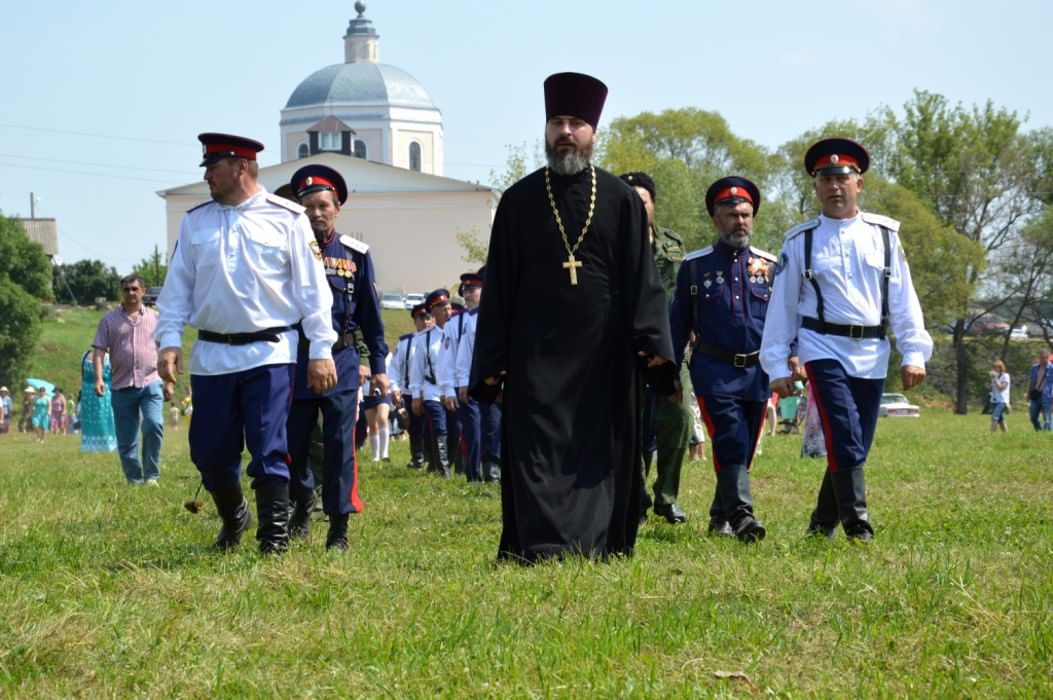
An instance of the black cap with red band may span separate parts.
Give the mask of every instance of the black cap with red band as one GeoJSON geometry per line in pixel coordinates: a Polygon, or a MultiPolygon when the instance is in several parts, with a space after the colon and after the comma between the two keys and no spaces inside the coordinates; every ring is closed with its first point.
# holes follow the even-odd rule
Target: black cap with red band
{"type": "Polygon", "coordinates": [[[845,138],[829,138],[820,141],[811,146],[806,153],[804,160],[805,169],[810,176],[821,175],[843,174],[853,172],[860,174],[865,173],[869,167],[870,157],[866,149],[856,141],[845,138]]]}
{"type": "Polygon", "coordinates": [[[293,175],[290,181],[290,186],[298,199],[315,192],[326,190],[332,191],[341,205],[346,202],[348,194],[347,186],[343,177],[334,169],[324,165],[312,164],[300,168],[293,175]]]}
{"type": "Polygon", "coordinates": [[[228,134],[208,132],[197,135],[203,147],[203,159],[199,166],[204,167],[228,157],[242,158],[249,160],[256,160],[258,152],[264,150],[263,144],[252,139],[228,134]]]}
{"type": "Polygon", "coordinates": [[[747,178],[739,176],[729,176],[720,179],[713,183],[706,192],[705,200],[708,213],[713,217],[716,205],[731,204],[737,204],[743,202],[749,202],[752,206],[754,216],[759,209],[761,202],[761,195],[758,187],[747,178]]]}

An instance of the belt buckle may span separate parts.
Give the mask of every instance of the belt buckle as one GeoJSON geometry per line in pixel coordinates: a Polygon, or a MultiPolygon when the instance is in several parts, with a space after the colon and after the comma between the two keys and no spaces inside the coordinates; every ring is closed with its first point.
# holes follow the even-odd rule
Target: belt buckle
{"type": "Polygon", "coordinates": [[[746,354],[733,354],[733,361],[734,367],[739,368],[745,368],[748,359],[746,354]]]}
{"type": "Polygon", "coordinates": [[[861,325],[849,325],[849,338],[856,340],[863,339],[864,337],[865,327],[861,325]]]}

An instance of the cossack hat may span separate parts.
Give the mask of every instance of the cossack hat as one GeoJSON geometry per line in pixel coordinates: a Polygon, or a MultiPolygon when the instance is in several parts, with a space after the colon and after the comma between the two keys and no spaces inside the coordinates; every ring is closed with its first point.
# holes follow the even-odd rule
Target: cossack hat
{"type": "Polygon", "coordinates": [[[705,200],[708,213],[713,217],[715,208],[719,204],[736,204],[742,202],[750,202],[755,216],[761,204],[761,195],[758,187],[747,178],[739,176],[728,176],[715,181],[707,190],[705,200]]]}
{"type": "Polygon", "coordinates": [[[483,278],[479,273],[469,272],[470,273],[465,273],[460,276],[461,283],[458,290],[459,294],[463,297],[465,291],[472,289],[477,289],[483,287],[483,278]]]}
{"type": "Polygon", "coordinates": [[[309,194],[320,191],[327,190],[332,191],[342,206],[347,201],[348,191],[345,180],[335,169],[319,164],[312,164],[300,168],[293,175],[289,183],[298,200],[309,194]]]}
{"type": "Polygon", "coordinates": [[[869,167],[870,157],[866,149],[856,141],[845,138],[827,138],[819,141],[811,146],[806,153],[804,160],[805,169],[811,177],[820,174],[826,175],[850,173],[854,171],[860,174],[865,173],[869,167]]]}
{"type": "Polygon", "coordinates": [[[564,72],[551,75],[544,81],[546,120],[559,116],[572,116],[582,119],[591,125],[594,130],[597,128],[608,91],[607,85],[592,76],[573,72],[564,72]]]}
{"type": "Polygon", "coordinates": [[[228,134],[207,132],[197,135],[203,147],[203,159],[199,166],[204,167],[228,157],[235,157],[250,160],[256,160],[256,154],[264,149],[263,144],[252,139],[228,134]]]}
{"type": "Polygon", "coordinates": [[[448,304],[450,299],[450,294],[448,290],[440,288],[435,290],[428,294],[425,300],[425,306],[430,311],[434,306],[442,304],[448,304]]]}
{"type": "Polygon", "coordinates": [[[424,303],[420,303],[413,306],[411,310],[411,318],[426,317],[431,315],[424,303]]]}
{"type": "Polygon", "coordinates": [[[621,179],[632,187],[640,187],[644,189],[650,194],[652,202],[656,202],[656,189],[654,181],[647,173],[641,172],[629,172],[620,176],[621,179]]]}

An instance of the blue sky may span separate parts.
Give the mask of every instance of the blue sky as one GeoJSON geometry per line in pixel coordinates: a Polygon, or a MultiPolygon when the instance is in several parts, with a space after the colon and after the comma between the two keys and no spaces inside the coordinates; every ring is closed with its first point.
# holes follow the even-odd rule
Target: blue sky
{"type": "MultiPolygon", "coordinates": [[[[968,105],[992,102],[1027,117],[1026,129],[1053,126],[1053,49],[1046,33],[1053,24],[1053,2],[1026,0],[1004,4],[966,0],[881,0],[718,3],[708,1],[506,2],[368,0],[366,14],[380,34],[381,61],[402,68],[421,81],[444,116],[446,176],[484,182],[505,167],[507,145],[533,144],[543,133],[542,79],[554,71],[575,70],[594,74],[611,87],[602,122],[643,112],[690,106],[722,113],[736,134],[772,148],[831,119],[860,118],[885,105],[899,108],[919,87],[968,105]]],[[[124,273],[158,246],[164,251],[164,207],[155,191],[200,179],[198,132],[228,130],[264,141],[261,165],[277,163],[279,112],[298,83],[318,68],[343,61],[343,37],[355,3],[301,4],[263,0],[248,3],[100,0],[96,3],[21,2],[5,9],[0,29],[0,65],[4,65],[4,95],[0,103],[0,211],[28,217],[30,191],[37,195],[36,215],[57,218],[63,260],[102,259],[124,273]]]]}

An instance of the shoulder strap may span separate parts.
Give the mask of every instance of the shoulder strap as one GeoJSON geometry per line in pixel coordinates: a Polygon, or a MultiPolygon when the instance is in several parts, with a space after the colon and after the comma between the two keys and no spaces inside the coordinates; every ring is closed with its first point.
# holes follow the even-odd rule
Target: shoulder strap
{"type": "Polygon", "coordinates": [[[882,298],[880,328],[880,338],[884,339],[886,335],[887,326],[889,314],[888,288],[891,275],[891,258],[890,235],[889,228],[883,225],[879,228],[881,228],[884,253],[884,261],[882,285],[882,298]]]}
{"type": "Polygon", "coordinates": [[[691,300],[691,330],[694,331],[697,339],[699,335],[695,326],[698,320],[699,308],[698,269],[698,257],[687,260],[689,271],[689,293],[691,300]]]}
{"type": "Polygon", "coordinates": [[[819,332],[823,332],[822,328],[825,324],[824,305],[821,291],[811,266],[812,258],[812,245],[814,228],[809,228],[804,231],[804,277],[811,283],[816,295],[817,303],[817,314],[820,325],[819,332]]]}

